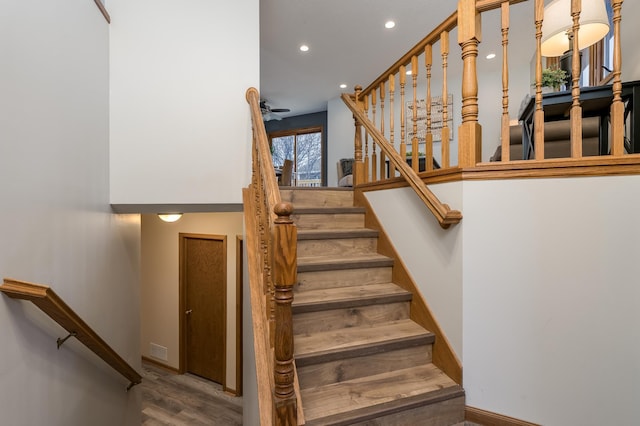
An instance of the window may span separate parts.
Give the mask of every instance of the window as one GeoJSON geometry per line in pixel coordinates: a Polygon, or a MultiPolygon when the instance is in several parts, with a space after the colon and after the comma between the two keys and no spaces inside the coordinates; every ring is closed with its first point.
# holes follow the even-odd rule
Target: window
{"type": "Polygon", "coordinates": [[[274,167],[281,167],[286,159],[292,160],[294,165],[293,169],[292,186],[321,186],[322,182],[322,128],[308,128],[269,134],[270,140],[274,167]]]}
{"type": "Polygon", "coordinates": [[[588,71],[590,85],[594,86],[606,84],[610,82],[612,78],[614,43],[613,12],[610,0],[605,0],[605,4],[607,11],[610,29],[608,34],[600,41],[589,48],[589,57],[588,62],[590,70],[588,71]]]}

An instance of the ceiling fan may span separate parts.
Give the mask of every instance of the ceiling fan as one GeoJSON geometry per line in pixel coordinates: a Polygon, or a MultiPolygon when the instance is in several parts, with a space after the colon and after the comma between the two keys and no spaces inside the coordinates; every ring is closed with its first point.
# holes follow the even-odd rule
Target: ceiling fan
{"type": "Polygon", "coordinates": [[[286,108],[272,108],[268,105],[266,100],[260,100],[260,107],[264,121],[277,120],[282,120],[282,117],[281,117],[275,113],[279,113],[290,112],[290,109],[286,108]]]}

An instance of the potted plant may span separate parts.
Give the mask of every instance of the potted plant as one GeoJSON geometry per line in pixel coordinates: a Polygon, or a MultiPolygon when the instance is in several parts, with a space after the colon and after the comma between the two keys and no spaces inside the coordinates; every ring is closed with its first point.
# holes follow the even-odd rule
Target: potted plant
{"type": "Polygon", "coordinates": [[[558,91],[562,85],[566,84],[567,80],[567,74],[564,70],[557,68],[545,68],[542,72],[542,87],[547,87],[552,88],[553,91],[558,91]]]}

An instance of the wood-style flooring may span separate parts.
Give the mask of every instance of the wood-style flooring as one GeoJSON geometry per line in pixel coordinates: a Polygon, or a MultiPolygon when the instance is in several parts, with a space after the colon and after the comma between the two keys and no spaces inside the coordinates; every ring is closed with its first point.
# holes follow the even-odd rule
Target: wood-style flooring
{"type": "Polygon", "coordinates": [[[219,384],[212,382],[191,374],[179,375],[146,362],[142,362],[142,369],[143,380],[140,386],[142,393],[142,425],[147,426],[172,425],[178,426],[215,425],[242,425],[242,398],[232,396],[224,392],[219,384]]]}

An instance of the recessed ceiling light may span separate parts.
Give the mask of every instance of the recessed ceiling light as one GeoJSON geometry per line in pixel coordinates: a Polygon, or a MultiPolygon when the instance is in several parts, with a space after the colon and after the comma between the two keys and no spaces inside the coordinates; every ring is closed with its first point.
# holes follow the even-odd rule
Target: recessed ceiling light
{"type": "Polygon", "coordinates": [[[412,75],[412,70],[407,70],[406,73],[406,75],[412,75]]]}
{"type": "Polygon", "coordinates": [[[391,20],[390,20],[385,23],[385,28],[390,29],[395,27],[395,22],[391,20]]]}
{"type": "Polygon", "coordinates": [[[347,88],[347,84],[343,84],[345,83],[339,85],[341,86],[338,86],[342,89],[343,89],[347,88]]]}
{"type": "Polygon", "coordinates": [[[494,53],[489,53],[486,57],[486,59],[494,59],[496,56],[496,54],[494,53]]]}
{"type": "Polygon", "coordinates": [[[309,50],[309,46],[304,44],[299,47],[300,51],[305,52],[307,52],[309,50]]]}

